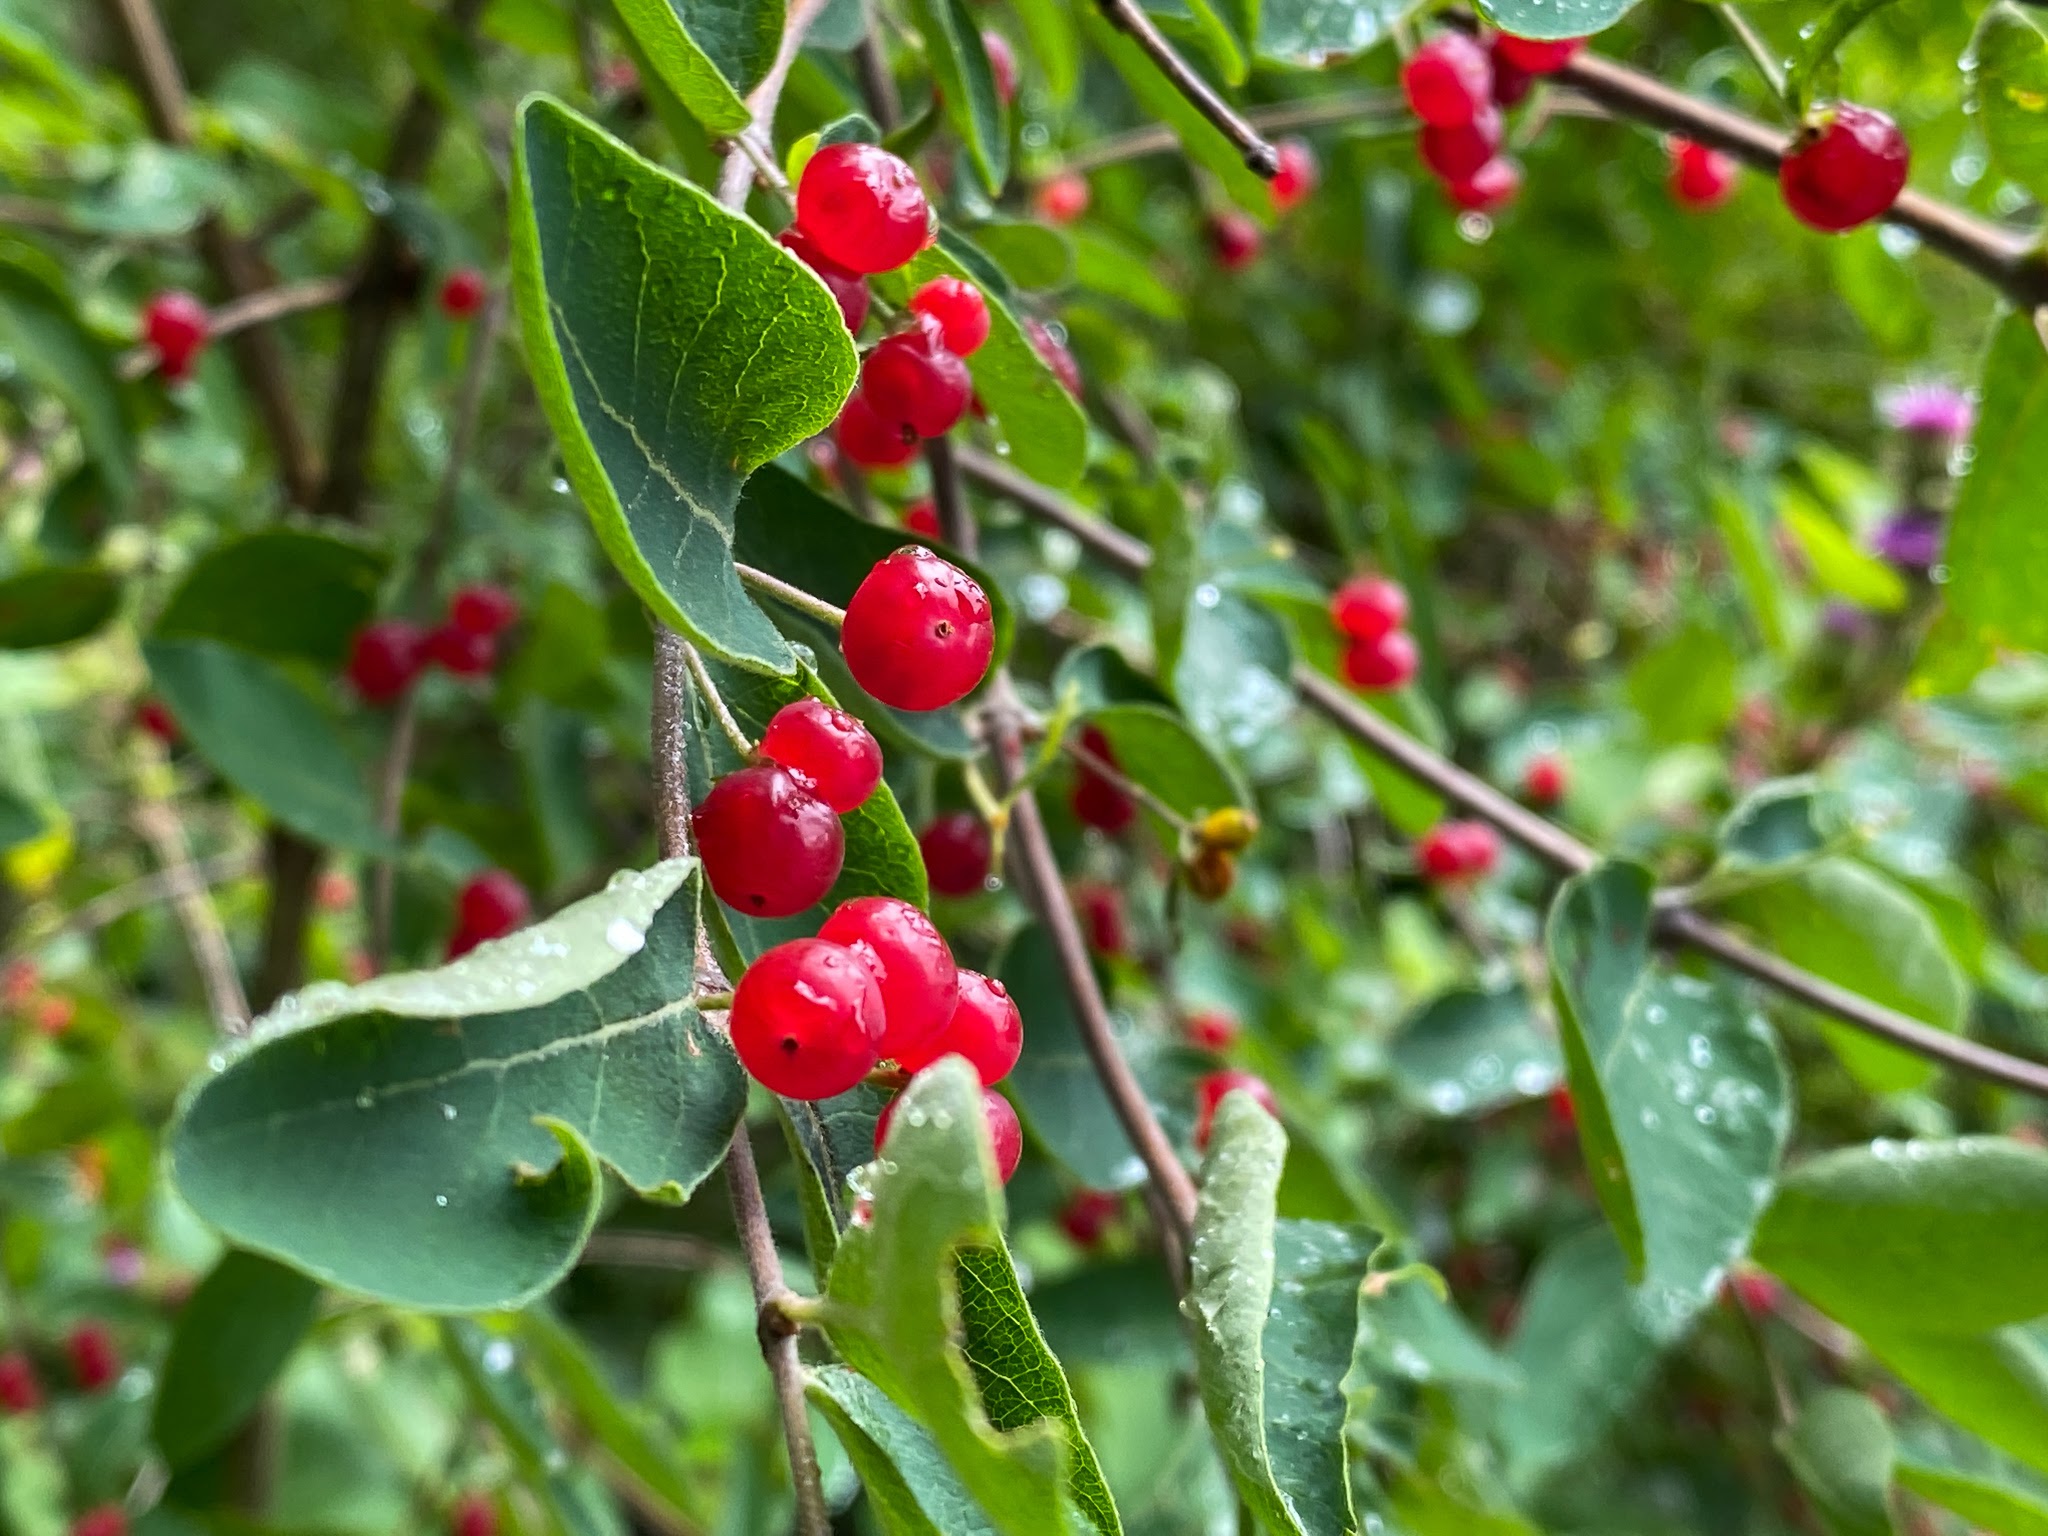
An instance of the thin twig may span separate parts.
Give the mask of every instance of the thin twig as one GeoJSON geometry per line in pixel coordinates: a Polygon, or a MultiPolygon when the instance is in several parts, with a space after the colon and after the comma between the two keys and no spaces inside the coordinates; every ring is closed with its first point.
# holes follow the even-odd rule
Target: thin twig
{"type": "MultiPolygon", "coordinates": [[[[173,875],[160,871],[131,880],[97,895],[18,941],[0,960],[1,966],[67,933],[90,934],[130,914],[171,898],[173,875]]],[[[249,876],[257,866],[253,855],[247,852],[223,853],[191,865],[201,882],[210,889],[249,876]]]]}
{"type": "Polygon", "coordinates": [[[685,643],[682,650],[684,660],[694,683],[721,730],[735,750],[743,758],[750,757],[756,748],[730,711],[695,647],[685,643]]]}
{"type": "Polygon", "coordinates": [[[225,1033],[236,1036],[247,1034],[251,1015],[226,934],[207,886],[193,862],[183,826],[167,800],[146,793],[135,807],[132,821],[160,863],[173,909],[183,930],[215,1021],[225,1033]]]}
{"type": "Polygon", "coordinates": [[[1245,117],[1232,108],[1184,59],[1134,0],[1097,0],[1106,21],[1130,37],[1182,96],[1232,143],[1253,173],[1268,179],[1277,174],[1279,163],[1276,150],[1245,117]]]}
{"type": "Polygon", "coordinates": [[[1732,33],[1742,45],[1775,98],[1782,104],[1786,99],[1786,78],[1782,61],[1774,55],[1759,31],[1736,3],[1718,3],[1714,7],[1732,33]]]}
{"type": "Polygon", "coordinates": [[[578,1263],[586,1265],[683,1270],[720,1269],[734,1264],[731,1255],[712,1242],[688,1233],[647,1231],[609,1230],[593,1234],[578,1263]]]}
{"type": "Polygon", "coordinates": [[[837,629],[843,626],[846,615],[844,610],[764,571],[743,563],[735,562],[735,568],[742,582],[768,595],[837,629]]]}
{"type": "Polygon", "coordinates": [[[1191,825],[1188,819],[1149,790],[1126,776],[1116,766],[1088,748],[1072,734],[1066,734],[1061,739],[1060,750],[1090,772],[1101,778],[1127,797],[1137,801],[1180,832],[1187,832],[1191,825]]]}
{"type": "MultiPolygon", "coordinates": [[[[1400,94],[1392,91],[1340,93],[1308,102],[1297,102],[1255,109],[1245,114],[1247,121],[1263,133],[1385,119],[1388,127],[1412,136],[1414,125],[1400,94]]],[[[1101,139],[1074,151],[1041,181],[1059,173],[1081,173],[1133,159],[1177,151],[1181,147],[1179,137],[1166,125],[1152,124],[1101,139]]]]}
{"type": "Polygon", "coordinates": [[[863,97],[876,124],[885,133],[893,132],[900,123],[902,114],[900,98],[893,75],[890,70],[880,28],[876,23],[877,0],[863,0],[864,32],[853,53],[856,74],[863,97]]]}
{"type": "MultiPolygon", "coordinates": [[[[259,325],[337,304],[347,295],[350,285],[345,278],[328,277],[281,285],[234,299],[212,309],[209,314],[209,337],[214,340],[225,339],[259,325]]],[[[145,344],[129,348],[118,360],[117,371],[124,380],[146,376],[157,364],[155,349],[145,344]]]]}

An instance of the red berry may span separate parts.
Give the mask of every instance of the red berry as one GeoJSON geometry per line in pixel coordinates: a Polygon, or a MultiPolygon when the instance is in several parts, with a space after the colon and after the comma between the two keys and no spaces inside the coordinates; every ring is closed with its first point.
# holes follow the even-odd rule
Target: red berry
{"type": "MultiPolygon", "coordinates": [[[[1136,821],[1138,807],[1135,801],[1111,779],[1084,761],[1078,767],[1071,795],[1071,804],[1076,818],[1084,825],[1114,836],[1126,830],[1136,821]]],[[[1085,751],[1112,769],[1119,767],[1111,742],[1098,727],[1091,725],[1083,728],[1080,744],[1085,751]]]]}
{"type": "Polygon", "coordinates": [[[871,968],[846,948],[817,937],[790,941],[770,949],[749,966],[735,990],[729,1024],[730,1041],[748,1073],[770,1090],[791,1099],[816,1100],[846,1092],[862,1081],[878,1062],[885,1023],[884,999],[871,968]]]}
{"type": "Polygon", "coordinates": [[[456,926],[449,943],[447,958],[454,959],[485,942],[499,938],[524,926],[531,918],[531,900],[523,884],[507,871],[492,868],[473,877],[458,894],[456,926]]]}
{"type": "Polygon", "coordinates": [[[1007,105],[1015,99],[1018,72],[1015,55],[1005,36],[991,29],[984,29],[980,35],[989,61],[997,94],[1001,102],[1007,105]]]}
{"type": "Polygon", "coordinates": [[[919,843],[931,890],[938,895],[960,897],[977,894],[984,889],[991,868],[992,840],[987,824],[973,811],[960,810],[941,815],[921,832],[919,843]]]}
{"type": "Polygon", "coordinates": [[[905,1071],[915,1072],[946,1055],[959,1055],[974,1067],[984,1086],[991,1086],[1008,1075],[1021,1056],[1023,1029],[1020,1012],[1001,982],[964,968],[958,972],[958,1001],[943,1028],[920,1047],[905,1053],[890,1052],[905,1071]]]}
{"type": "Polygon", "coordinates": [[[452,623],[438,626],[427,635],[424,647],[427,658],[454,676],[472,678],[490,675],[497,662],[497,644],[493,635],[468,631],[452,623]]]}
{"type": "Polygon", "coordinates": [[[138,705],[135,717],[137,726],[167,746],[175,744],[181,734],[174,715],[162,700],[152,697],[145,699],[138,705]]]}
{"type": "Polygon", "coordinates": [[[1198,1049],[1216,1053],[1227,1051],[1235,1042],[1240,1032],[1240,1027],[1235,1017],[1223,1009],[1203,1009],[1188,1015],[1184,1021],[1183,1031],[1189,1043],[1198,1049]]]}
{"type": "Polygon", "coordinates": [[[873,469],[897,467],[910,461],[917,453],[917,434],[902,423],[889,421],[874,411],[857,389],[843,406],[834,430],[837,447],[849,460],[860,467],[873,469]]]}
{"type": "MultiPolygon", "coordinates": [[[[983,1088],[982,1102],[999,1176],[1002,1182],[1009,1183],[1021,1158],[1023,1134],[1014,1109],[1004,1097],[990,1088],[983,1088]]],[[[884,1106],[877,1119],[874,1147],[878,1154],[882,1153],[889,1128],[901,1099],[900,1094],[884,1106]]]]}
{"type": "Polygon", "coordinates": [[[497,1536],[499,1524],[496,1506],[486,1494],[471,1491],[458,1499],[451,1513],[449,1530],[452,1536],[497,1536]]]}
{"type": "Polygon", "coordinates": [[[932,710],[951,704],[971,692],[986,674],[995,648],[992,609],[982,588],[965,573],[923,546],[901,547],[872,568],[849,601],[841,636],[842,654],[856,682],[882,703],[905,710],[932,710]]]}
{"type": "Polygon", "coordinates": [[[1481,878],[1493,871],[1499,856],[1498,837],[1487,823],[1449,819],[1432,828],[1417,841],[1416,852],[1418,869],[1427,879],[1440,884],[1460,883],[1481,878]]]}
{"type": "Polygon", "coordinates": [[[924,283],[911,297],[910,307],[913,312],[930,317],[940,328],[940,339],[947,350],[961,359],[971,355],[986,341],[990,331],[990,315],[984,295],[972,284],[952,276],[941,276],[924,283]]]}
{"type": "Polygon", "coordinates": [[[844,323],[850,332],[857,332],[865,319],[870,306],[870,292],[864,278],[825,257],[810,238],[799,228],[792,226],[777,237],[782,244],[814,271],[832,294],[841,312],[844,323]]]}
{"type": "Polygon", "coordinates": [[[1727,1278],[1726,1290],[1744,1310],[1755,1316],[1766,1316],[1775,1311],[1781,1299],[1783,1289],[1773,1276],[1759,1270],[1742,1269],[1727,1278]]]}
{"type": "Polygon", "coordinates": [[[1342,657],[1342,673],[1352,686],[1365,691],[1386,691],[1404,686],[1415,676],[1419,663],[1419,651],[1412,637],[1405,630],[1394,630],[1375,639],[1353,638],[1347,646],[1342,657]]]}
{"type": "Polygon", "coordinates": [[[839,814],[849,813],[866,801],[880,782],[883,769],[882,750],[868,729],[857,718],[816,698],[806,697],[784,706],[769,721],[759,743],[760,756],[783,765],[808,783],[814,793],[839,814]]]}
{"type": "Polygon", "coordinates": [[[78,1005],[74,998],[61,994],[50,994],[38,999],[33,1012],[31,1022],[38,1031],[51,1037],[64,1035],[76,1020],[78,1005]]]}
{"type": "Polygon", "coordinates": [[[735,771],[714,784],[692,816],[704,875],[719,900],[749,916],[769,918],[792,916],[820,902],[839,876],[844,856],[844,830],[830,807],[781,764],[766,761],[735,771]]]}
{"type": "Polygon", "coordinates": [[[1499,109],[1490,102],[1481,108],[1467,124],[1445,128],[1424,125],[1419,134],[1420,156],[1431,171],[1446,182],[1461,182],[1471,177],[1494,158],[1502,140],[1503,122],[1499,109]]]}
{"type": "Polygon", "coordinates": [[[1779,177],[1783,198],[1794,215],[1813,229],[1838,233],[1878,218],[1890,209],[1906,181],[1911,151],[1894,121],[1882,111],[1842,102],[1810,119],[1781,161],[1779,177]]]}
{"type": "Polygon", "coordinates": [[[1092,1249],[1100,1243],[1107,1230],[1121,1212],[1122,1203],[1116,1195],[1105,1191],[1083,1190],[1074,1194],[1060,1209],[1057,1219],[1062,1229],[1073,1242],[1084,1249],[1092,1249]]]}
{"type": "Polygon", "coordinates": [[[1553,754],[1542,754],[1531,759],[1525,767],[1522,786],[1528,799],[1541,806],[1556,805],[1563,797],[1567,788],[1568,774],[1564,760],[1553,754]]]}
{"type": "Polygon", "coordinates": [[[331,912],[345,911],[355,904],[358,892],[355,880],[346,870],[328,869],[320,875],[315,887],[315,904],[321,910],[331,912]]]}
{"type": "Polygon", "coordinates": [[[127,1536],[129,1525],[124,1509],[118,1505],[108,1503],[80,1515],[71,1523],[70,1536],[127,1536]]]}
{"type": "Polygon", "coordinates": [[[926,319],[914,328],[885,337],[868,354],[861,371],[860,394],[882,421],[901,424],[921,437],[938,437],[951,429],[966,412],[973,386],[966,365],[939,340],[940,326],[926,319]]]}
{"type": "Polygon", "coordinates": [[[1522,70],[1533,75],[1551,74],[1563,69],[1584,46],[1585,38],[1550,40],[1529,39],[1501,32],[1492,39],[1492,49],[1497,57],[1506,59],[1522,70]]]}
{"type": "Polygon", "coordinates": [[[84,1392],[97,1393],[112,1385],[120,1377],[122,1368],[118,1351],[111,1333],[103,1323],[88,1321],[75,1326],[66,1338],[66,1351],[76,1383],[84,1392]]]}
{"type": "Polygon", "coordinates": [[[1078,364],[1062,341],[1040,322],[1032,319],[1025,322],[1027,336],[1038,355],[1051,369],[1070,395],[1079,398],[1082,392],[1082,382],[1078,364]]]}
{"type": "Polygon", "coordinates": [[[1060,225],[1071,224],[1084,213],[1090,203],[1090,188],[1085,178],[1074,172],[1062,172],[1040,185],[1034,199],[1039,214],[1049,222],[1060,225]]]}
{"type": "Polygon", "coordinates": [[[1424,123],[1440,127],[1457,127],[1469,122],[1492,95],[1492,70],[1486,50],[1474,39],[1459,32],[1445,32],[1420,46],[1401,69],[1401,83],[1412,110],[1424,123]]]}
{"type": "Polygon", "coordinates": [[[1672,159],[1670,185],[1673,196],[1682,206],[1697,210],[1713,209],[1726,201],[1734,189],[1739,166],[1731,157],[1697,142],[1674,136],[1668,146],[1672,159]]]}
{"type": "Polygon", "coordinates": [[[426,638],[419,626],[402,619],[387,619],[368,624],[355,634],[345,672],[356,693],[368,703],[381,705],[393,702],[410,688],[426,664],[426,638]]]}
{"type": "Polygon", "coordinates": [[[1512,107],[1525,99],[1533,87],[1536,76],[1500,53],[1497,38],[1488,45],[1493,74],[1492,101],[1498,107],[1512,107]]]}
{"type": "Polygon", "coordinates": [[[1512,202],[1520,190],[1522,175],[1518,162],[1504,158],[1495,158],[1479,168],[1469,178],[1447,184],[1447,189],[1453,202],[1463,209],[1476,212],[1492,212],[1512,202]]]}
{"type": "Polygon", "coordinates": [[[518,619],[520,610],[516,599],[503,588],[489,584],[473,584],[458,589],[451,597],[447,620],[457,630],[473,635],[494,636],[511,627],[518,619]]]}
{"type": "Polygon", "coordinates": [[[931,498],[923,498],[906,507],[902,514],[902,525],[906,530],[936,541],[941,537],[936,504],[931,498]]]}
{"type": "Polygon", "coordinates": [[[1095,881],[1077,883],[1072,893],[1077,915],[1091,948],[1098,953],[1113,957],[1127,955],[1130,946],[1128,928],[1121,896],[1115,888],[1095,881]]]}
{"type": "Polygon", "coordinates": [[[1313,150],[1307,142],[1299,138],[1286,138],[1276,145],[1278,169],[1268,184],[1277,211],[1285,212],[1304,202],[1313,194],[1319,182],[1319,166],[1313,150]]]}
{"type": "Polygon", "coordinates": [[[464,267],[450,272],[444,280],[439,293],[439,303],[444,314],[453,319],[466,319],[476,314],[483,304],[486,292],[484,276],[476,268],[464,267]]]}
{"type": "Polygon", "coordinates": [[[29,1413],[40,1407],[43,1399],[39,1379],[27,1354],[19,1350],[9,1350],[0,1354],[0,1412],[10,1415],[29,1413]]]}
{"type": "Polygon", "coordinates": [[[1194,1139],[1197,1150],[1206,1149],[1212,1133],[1215,1117],[1224,1098],[1232,1091],[1248,1092],[1269,1114],[1279,1117],[1278,1104],[1268,1084],[1255,1074],[1235,1069],[1225,1069],[1205,1075],[1196,1083],[1197,1118],[1194,1139]]]}
{"type": "Polygon", "coordinates": [[[1552,1090],[1547,1102],[1550,1122],[1558,1131],[1575,1132],[1577,1124],[1575,1103],[1568,1088],[1561,1086],[1552,1090]]]}
{"type": "Polygon", "coordinates": [[[871,969],[877,982],[885,1011],[878,1053],[901,1063],[947,1030],[961,998],[960,976],[948,945],[927,916],[913,904],[891,897],[863,897],[841,904],[819,930],[819,938],[845,947],[871,969]]]}
{"type": "Polygon", "coordinates": [[[1263,235],[1257,224],[1248,216],[1234,209],[1210,216],[1206,226],[1206,235],[1212,252],[1218,264],[1226,271],[1239,271],[1251,265],[1260,255],[1263,244],[1263,235]]]}
{"type": "Polygon", "coordinates": [[[1357,640],[1377,641],[1402,628],[1409,614],[1409,602],[1401,584],[1383,576],[1364,575],[1349,578],[1334,593],[1328,606],[1333,624],[1340,633],[1357,640]]]}
{"type": "Polygon", "coordinates": [[[855,273],[889,272],[904,265],[928,245],[932,237],[931,211],[915,173],[905,161],[881,147],[853,141],[823,146],[810,159],[802,173],[796,195],[796,222],[826,258],[855,273]]]}
{"type": "Polygon", "coordinates": [[[0,1007],[17,1012],[24,1008],[37,992],[41,983],[40,970],[36,961],[27,957],[21,957],[7,963],[0,971],[0,1007]]]}
{"type": "Polygon", "coordinates": [[[156,352],[161,373],[173,383],[188,377],[195,361],[211,335],[211,318],[205,306],[193,295],[180,291],[170,291],[154,295],[145,306],[142,317],[142,338],[156,352]]]}

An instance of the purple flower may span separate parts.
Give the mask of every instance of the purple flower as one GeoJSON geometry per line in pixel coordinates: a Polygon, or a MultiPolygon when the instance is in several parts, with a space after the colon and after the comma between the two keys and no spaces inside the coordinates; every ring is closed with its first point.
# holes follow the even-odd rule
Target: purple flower
{"type": "Polygon", "coordinates": [[[1877,403],[1880,415],[1892,428],[1914,434],[1959,441],[1969,436],[1974,420],[1974,405],[1969,396],[1946,383],[1923,382],[1894,387],[1880,392],[1877,403]]]}
{"type": "Polygon", "coordinates": [[[1874,552],[1889,563],[1901,569],[1924,572],[1936,562],[1941,552],[1944,532],[1941,519],[1937,514],[1923,509],[1908,509],[1897,513],[1878,526],[1872,541],[1874,552]]]}

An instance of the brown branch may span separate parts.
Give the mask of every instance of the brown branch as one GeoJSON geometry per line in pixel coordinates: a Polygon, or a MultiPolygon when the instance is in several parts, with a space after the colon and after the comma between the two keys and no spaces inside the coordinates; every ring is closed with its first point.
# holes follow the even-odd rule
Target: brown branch
{"type": "Polygon", "coordinates": [[[132,821],[161,864],[166,889],[190,950],[208,1000],[209,1009],[221,1029],[232,1036],[247,1033],[251,1015],[226,934],[206,884],[194,864],[182,824],[167,800],[146,793],[135,807],[132,821]]]}
{"type": "MultiPolygon", "coordinates": [[[[1398,92],[1389,91],[1349,93],[1255,109],[1245,114],[1246,121],[1261,132],[1278,132],[1385,117],[1405,133],[1413,132],[1414,122],[1398,92]]],[[[1037,180],[1043,181],[1062,172],[1084,172],[1134,159],[1176,151],[1181,141],[1169,126],[1153,124],[1101,139],[1082,147],[1037,180]]]]}
{"type": "MultiPolygon", "coordinates": [[[[209,311],[209,339],[224,340],[256,326],[339,303],[347,295],[350,285],[345,278],[331,277],[284,284],[236,298],[209,311]]],[[[154,349],[145,344],[130,348],[118,359],[117,370],[123,379],[141,378],[155,367],[157,359],[154,349]]]]}
{"type": "MultiPolygon", "coordinates": [[[[401,833],[404,789],[409,775],[416,740],[418,719],[416,690],[408,690],[397,707],[379,776],[376,816],[379,830],[395,841],[401,833]]],[[[368,895],[368,932],[366,950],[372,974],[382,974],[389,961],[395,905],[396,857],[390,853],[379,858],[371,868],[368,895]]]]}
{"type": "Polygon", "coordinates": [[[1233,144],[1253,173],[1269,179],[1277,174],[1279,164],[1276,149],[1205,81],[1164,37],[1135,0],[1097,0],[1105,20],[1128,35],[1176,89],[1206,119],[1233,144]]]}
{"type": "MultiPolygon", "coordinates": [[[[95,896],[19,940],[11,950],[0,956],[0,966],[20,957],[66,933],[90,934],[125,916],[171,898],[175,881],[168,870],[135,878],[95,896]]],[[[208,888],[243,878],[254,872],[255,861],[247,851],[220,854],[191,865],[198,879],[208,888]]]]}

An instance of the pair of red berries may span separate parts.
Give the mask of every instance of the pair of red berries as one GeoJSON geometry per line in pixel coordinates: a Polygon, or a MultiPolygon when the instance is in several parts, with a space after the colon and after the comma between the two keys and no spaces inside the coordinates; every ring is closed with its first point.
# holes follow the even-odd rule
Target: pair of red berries
{"type": "Polygon", "coordinates": [[[1112,836],[1122,834],[1136,821],[1138,806],[1117,781],[1094,766],[1090,758],[1114,772],[1120,767],[1112,745],[1104,733],[1095,725],[1087,725],[1081,732],[1080,745],[1087,756],[1079,763],[1070,795],[1070,805],[1078,821],[1085,826],[1112,836]]]}
{"type": "Polygon", "coordinates": [[[1485,44],[1461,32],[1446,32],[1423,44],[1402,67],[1401,81],[1410,106],[1422,123],[1419,145],[1424,164],[1443,181],[1454,203],[1470,211],[1489,212],[1511,202],[1522,184],[1520,166],[1499,154],[1505,137],[1502,109],[1525,96],[1534,77],[1564,69],[1584,40],[1536,41],[1498,33],[1485,44]]]}
{"type": "MultiPolygon", "coordinates": [[[[65,1338],[65,1351],[73,1380],[81,1391],[92,1395],[107,1390],[120,1378],[123,1368],[119,1350],[108,1327],[98,1321],[86,1321],[75,1326],[65,1338]]],[[[31,1413],[43,1405],[42,1383],[27,1352],[15,1348],[0,1354],[0,1410],[10,1415],[31,1413]]]]}
{"type": "Polygon", "coordinates": [[[448,942],[446,959],[456,959],[483,943],[502,937],[528,924],[532,914],[532,901],[521,881],[503,869],[489,869],[471,878],[458,893],[455,928],[448,942]]]}
{"type": "Polygon", "coordinates": [[[390,704],[405,694],[429,665],[438,665],[455,677],[486,677],[497,665],[498,637],[516,621],[520,612],[516,600],[501,587],[480,584],[460,588],[453,596],[444,622],[430,630],[403,618],[381,619],[363,627],[354,638],[346,670],[349,681],[363,701],[376,705],[390,704]]]}
{"type": "Polygon", "coordinates": [[[991,323],[986,301],[972,283],[943,275],[922,285],[912,296],[910,325],[885,337],[870,349],[862,365],[859,385],[847,401],[835,426],[835,441],[851,461],[866,468],[896,468],[915,455],[920,440],[941,436],[958,424],[974,398],[972,378],[964,360],[987,340],[991,323]]]}
{"type": "Polygon", "coordinates": [[[1417,870],[1434,884],[1455,886],[1476,882],[1491,874],[1498,865],[1501,849],[1498,835],[1489,824],[1475,820],[1448,820],[1439,823],[1423,835],[1416,844],[1417,870]]]}
{"type": "Polygon", "coordinates": [[[1347,640],[1340,667],[1349,684],[1364,691],[1385,691],[1400,688],[1413,679],[1419,666],[1419,648],[1405,628],[1410,606],[1403,586],[1383,576],[1363,575],[1346,580],[1330,598],[1329,613],[1334,627],[1347,640]]]}
{"type": "MultiPolygon", "coordinates": [[[[1276,212],[1285,213],[1309,199],[1319,183],[1319,165],[1311,147],[1300,138],[1288,138],[1275,145],[1278,167],[1267,186],[1276,212]]],[[[1225,271],[1239,271],[1251,265],[1262,252],[1264,237],[1258,222],[1234,208],[1209,216],[1205,232],[1214,258],[1225,271]]]]}

